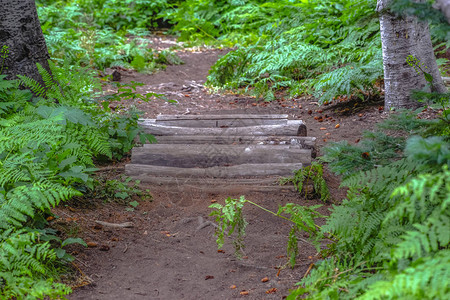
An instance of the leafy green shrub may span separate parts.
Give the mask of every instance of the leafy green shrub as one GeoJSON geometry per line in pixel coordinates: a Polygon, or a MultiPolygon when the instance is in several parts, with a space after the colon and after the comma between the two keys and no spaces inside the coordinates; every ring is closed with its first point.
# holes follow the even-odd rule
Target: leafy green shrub
{"type": "MultiPolygon", "coordinates": [[[[157,52],[151,49],[148,41],[145,37],[149,35],[148,28],[153,26],[158,12],[166,6],[166,0],[150,1],[146,0],[134,1],[103,0],[95,1],[74,0],[70,1],[41,1],[38,10],[43,31],[51,57],[57,59],[68,59],[72,65],[79,64],[87,66],[94,66],[100,69],[113,66],[119,66],[137,70],[141,72],[152,72],[167,62],[157,61],[157,52]]],[[[172,56],[177,56],[173,52],[172,56]]]]}
{"type": "Polygon", "coordinates": [[[322,234],[331,233],[338,241],[322,253],[325,257],[310,274],[299,283],[303,286],[291,294],[291,300],[307,293],[311,299],[335,298],[344,299],[394,299],[402,298],[419,299],[441,299],[450,297],[450,290],[445,282],[448,275],[450,260],[448,227],[450,223],[450,216],[448,208],[450,191],[448,165],[450,161],[450,142],[448,136],[443,136],[434,130],[448,131],[449,123],[443,120],[438,121],[440,125],[435,127],[435,121],[418,120],[415,112],[397,114],[395,119],[383,124],[382,128],[396,131],[401,130],[408,134],[422,134],[406,138],[390,138],[384,133],[365,134],[370,138],[359,146],[351,146],[345,143],[339,143],[326,148],[323,160],[329,162],[330,169],[345,176],[342,185],[349,188],[347,199],[339,206],[334,206],[325,226],[321,228],[322,234]],[[434,131],[429,131],[426,127],[432,127],[434,131]]]}
{"type": "Polygon", "coordinates": [[[78,20],[102,28],[108,27],[118,31],[139,28],[148,29],[153,27],[157,27],[158,15],[161,11],[168,7],[169,3],[175,1],[159,0],[90,0],[37,0],[38,7],[44,11],[42,11],[45,22],[43,26],[45,28],[49,27],[47,22],[55,22],[56,27],[70,27],[61,25],[66,24],[76,25],[78,20]],[[66,17],[59,18],[54,9],[61,9],[61,13],[65,14],[66,17]],[[50,13],[49,17],[46,16],[50,13]]]}
{"type": "Polygon", "coordinates": [[[147,141],[150,137],[142,132],[137,125],[137,114],[132,118],[117,118],[117,114],[109,111],[109,104],[123,97],[136,96],[131,89],[122,88],[116,96],[109,99],[94,98],[98,84],[87,70],[78,70],[66,64],[62,69],[50,62],[52,74],[38,65],[45,85],[42,85],[27,77],[19,76],[20,80],[6,81],[4,76],[0,74],[0,297],[11,298],[41,299],[47,296],[55,298],[66,294],[71,290],[60,284],[54,283],[53,277],[58,277],[57,266],[62,260],[71,260],[61,247],[80,240],[69,240],[61,241],[48,230],[44,228],[46,219],[41,216],[60,203],[73,197],[82,195],[81,191],[94,187],[95,183],[91,175],[94,170],[94,158],[120,159],[131,147],[135,137],[140,135],[143,142],[147,141]],[[19,86],[27,86],[30,90],[19,89],[19,86]]]}
{"type": "Polygon", "coordinates": [[[201,42],[217,44],[220,43],[231,46],[237,44],[247,44],[258,39],[264,28],[274,26],[283,18],[289,15],[289,10],[296,6],[295,1],[284,0],[276,1],[246,0],[226,0],[216,1],[194,0],[179,1],[169,9],[164,10],[159,14],[173,24],[172,32],[180,36],[180,40],[197,43],[201,42]]]}
{"type": "MultiPolygon", "coordinates": [[[[448,168],[450,161],[450,138],[442,132],[448,132],[450,125],[446,119],[430,120],[419,119],[416,112],[404,112],[398,114],[380,126],[380,130],[365,134],[365,138],[358,146],[345,143],[337,143],[325,148],[325,155],[321,160],[329,163],[330,170],[345,176],[342,185],[348,188],[347,198],[339,206],[334,205],[328,218],[316,212],[317,206],[305,207],[293,204],[287,204],[274,213],[244,198],[226,200],[225,205],[215,204],[210,206],[219,226],[216,232],[219,248],[223,245],[225,233],[229,236],[237,229],[236,249],[242,249],[245,230],[242,207],[247,202],[268,212],[293,222],[287,249],[291,265],[295,265],[295,258],[298,253],[296,232],[303,231],[309,232],[309,238],[319,251],[321,239],[328,238],[332,243],[320,251],[322,259],[317,262],[310,273],[297,284],[301,287],[291,291],[288,299],[302,299],[307,295],[308,299],[443,299],[450,297],[450,289],[447,283],[450,267],[450,236],[448,230],[450,223],[450,172],[448,168]],[[314,218],[326,218],[326,224],[320,227],[314,223],[314,218]],[[395,132],[397,137],[390,136],[389,132],[395,132]]],[[[301,186],[310,171],[306,170],[297,173],[293,179],[301,186]]],[[[318,175],[322,172],[316,169],[318,175]]]]}
{"type": "Polygon", "coordinates": [[[374,12],[376,1],[371,0],[363,1],[343,0],[341,1],[309,1],[298,3],[289,10],[281,5],[272,7],[274,15],[278,15],[280,19],[271,26],[260,27],[264,33],[257,43],[232,51],[219,60],[213,67],[208,78],[207,85],[217,89],[237,89],[242,88],[256,96],[264,96],[266,100],[274,100],[274,90],[287,89],[291,97],[307,92],[312,93],[322,102],[331,101],[338,95],[354,95],[365,97],[375,94],[374,82],[383,75],[378,17],[374,12]]]}

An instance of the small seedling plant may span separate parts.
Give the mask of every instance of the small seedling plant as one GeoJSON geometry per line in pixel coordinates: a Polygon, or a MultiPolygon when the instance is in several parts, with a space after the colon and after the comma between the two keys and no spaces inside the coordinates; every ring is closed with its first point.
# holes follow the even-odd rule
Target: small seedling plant
{"type": "Polygon", "coordinates": [[[311,165],[298,170],[295,172],[294,176],[280,179],[280,184],[283,185],[290,183],[294,184],[300,194],[304,194],[307,199],[312,196],[318,195],[323,202],[330,200],[330,195],[328,187],[323,177],[323,165],[317,162],[312,162],[311,165]],[[308,187],[311,183],[313,187],[313,190],[309,189],[308,187]]]}
{"type": "Polygon", "coordinates": [[[242,210],[245,204],[253,205],[261,209],[266,212],[292,223],[287,246],[287,254],[289,258],[289,263],[291,267],[295,266],[297,256],[299,252],[298,246],[299,234],[305,232],[309,234],[309,243],[315,246],[318,251],[320,247],[320,241],[323,237],[320,233],[320,227],[315,224],[315,219],[325,217],[316,210],[323,205],[305,206],[289,203],[284,206],[280,206],[277,213],[267,209],[252,201],[248,200],[243,195],[239,199],[227,198],[224,205],[216,203],[209,205],[213,210],[209,216],[215,216],[218,226],[215,233],[217,245],[219,249],[223,247],[225,235],[229,237],[233,236],[233,243],[235,250],[236,257],[241,257],[245,247],[244,243],[245,231],[247,223],[243,215],[242,210]]]}

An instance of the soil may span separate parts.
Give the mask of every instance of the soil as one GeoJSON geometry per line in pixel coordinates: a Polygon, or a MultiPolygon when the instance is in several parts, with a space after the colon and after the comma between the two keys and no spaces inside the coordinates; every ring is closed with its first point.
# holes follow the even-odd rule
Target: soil
{"type": "MultiPolygon", "coordinates": [[[[319,257],[315,248],[304,240],[299,243],[300,252],[295,268],[287,267],[286,248],[290,223],[250,205],[244,208],[244,215],[248,223],[244,259],[236,259],[231,241],[227,239],[223,251],[218,251],[214,235],[214,219],[208,216],[211,210],[208,206],[215,202],[223,204],[226,197],[241,197],[241,191],[231,188],[225,192],[220,186],[211,187],[207,190],[183,187],[169,188],[148,186],[152,199],[136,199],[140,204],[132,211],[122,204],[114,203],[104,203],[96,198],[79,202],[73,201],[54,211],[59,217],[53,225],[68,234],[79,236],[89,243],[90,247],[74,246],[70,248],[76,258],[74,264],[77,274],[74,290],[69,299],[231,299],[239,298],[256,299],[282,299],[309,270],[312,265],[319,257]],[[133,228],[115,228],[98,224],[94,221],[115,223],[132,222],[133,228]]],[[[317,137],[319,151],[328,142],[346,140],[352,143],[358,142],[363,130],[372,129],[376,123],[387,116],[378,102],[368,104],[355,101],[336,102],[326,106],[319,106],[315,99],[308,97],[293,99],[278,99],[269,103],[257,98],[229,93],[211,93],[203,87],[210,68],[220,56],[225,55],[228,50],[202,49],[187,49],[177,52],[185,64],[168,66],[166,70],[149,75],[120,70],[122,82],[138,81],[145,84],[137,90],[142,93],[153,92],[163,94],[179,103],[173,104],[159,98],[147,103],[137,100],[122,104],[127,108],[132,104],[143,112],[143,117],[152,118],[159,114],[197,114],[215,111],[288,114],[290,119],[303,119],[308,128],[308,135],[317,137]]],[[[303,205],[325,204],[319,210],[326,215],[332,203],[322,203],[317,199],[306,199],[299,194],[288,189],[280,192],[247,192],[245,197],[275,212],[279,206],[291,202],[303,205]]],[[[328,173],[325,177],[329,185],[334,204],[338,202],[345,196],[345,191],[338,188],[340,179],[328,173]]],[[[107,178],[118,178],[123,172],[124,161],[113,166],[105,168],[99,174],[107,178]]],[[[155,37],[153,46],[165,48],[173,45],[173,41],[165,41],[155,37]]]]}

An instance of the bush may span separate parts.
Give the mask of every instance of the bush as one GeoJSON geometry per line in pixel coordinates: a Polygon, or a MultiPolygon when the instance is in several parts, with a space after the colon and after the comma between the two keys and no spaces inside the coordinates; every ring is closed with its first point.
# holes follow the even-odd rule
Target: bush
{"type": "MultiPolygon", "coordinates": [[[[46,221],[43,216],[62,201],[82,195],[81,191],[94,188],[94,181],[91,175],[94,170],[94,158],[120,159],[131,148],[135,137],[141,135],[143,142],[151,138],[141,131],[137,125],[137,114],[130,118],[120,117],[109,111],[109,102],[101,102],[107,99],[94,99],[96,82],[88,70],[78,70],[66,64],[64,69],[50,63],[53,75],[37,65],[45,83],[45,87],[31,79],[19,75],[20,80],[6,81],[4,76],[0,74],[0,286],[0,298],[42,299],[46,296],[54,298],[70,293],[69,287],[54,282],[63,261],[71,259],[60,247],[73,242],[84,243],[80,240],[63,241],[53,247],[58,239],[50,230],[44,230],[46,221]],[[27,86],[30,90],[19,89],[19,86],[27,86]]],[[[131,93],[124,90],[122,94],[128,95],[131,93]]]]}
{"type": "Polygon", "coordinates": [[[141,0],[137,1],[100,0],[96,1],[72,0],[70,1],[41,1],[38,5],[38,12],[49,51],[51,57],[55,59],[68,59],[71,64],[80,64],[86,66],[92,66],[100,69],[117,66],[136,70],[142,72],[152,72],[158,68],[164,68],[163,64],[181,63],[181,59],[167,62],[158,61],[158,51],[152,50],[146,38],[149,34],[149,29],[155,27],[158,19],[157,14],[168,5],[165,0],[156,1],[141,0]]]}
{"type": "Polygon", "coordinates": [[[311,1],[298,3],[287,9],[281,5],[271,6],[272,14],[278,16],[279,21],[272,23],[266,22],[273,25],[260,27],[263,33],[257,43],[232,51],[219,60],[212,68],[207,83],[210,87],[217,89],[242,89],[256,96],[263,96],[267,100],[274,100],[274,91],[286,88],[292,98],[308,91],[318,97],[320,102],[328,102],[338,95],[355,95],[366,99],[377,93],[373,83],[383,75],[378,16],[375,12],[376,1],[371,0],[363,1],[343,0],[341,1],[311,1]]]}

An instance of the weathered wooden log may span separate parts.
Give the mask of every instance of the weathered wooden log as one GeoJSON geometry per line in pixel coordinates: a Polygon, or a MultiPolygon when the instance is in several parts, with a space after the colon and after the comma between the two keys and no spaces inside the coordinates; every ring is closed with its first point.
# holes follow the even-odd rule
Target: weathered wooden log
{"type": "Polygon", "coordinates": [[[132,163],[160,166],[166,166],[186,168],[200,167],[205,168],[217,166],[226,166],[246,164],[281,163],[301,163],[308,166],[311,162],[311,149],[303,149],[299,146],[285,145],[228,145],[206,144],[180,144],[176,145],[166,144],[147,144],[143,147],[138,147],[133,149],[132,156],[132,163]]]}
{"type": "Polygon", "coordinates": [[[188,185],[195,186],[199,185],[204,186],[213,186],[219,183],[222,185],[239,185],[241,186],[248,185],[279,186],[279,178],[283,178],[282,176],[276,177],[239,178],[227,179],[226,182],[220,181],[224,178],[209,178],[201,177],[203,178],[189,177],[181,177],[153,176],[144,173],[142,174],[133,175],[133,177],[141,181],[141,183],[149,183],[156,186],[177,185],[181,186],[184,185],[188,185]]]}
{"type": "Polygon", "coordinates": [[[139,124],[147,134],[148,133],[158,136],[165,135],[165,136],[178,135],[202,135],[225,136],[223,135],[232,136],[268,136],[272,135],[277,136],[306,136],[307,133],[305,124],[300,120],[287,120],[286,124],[272,125],[247,126],[243,127],[213,128],[202,128],[182,127],[161,125],[157,123],[155,119],[144,119],[139,122],[139,124]]]}
{"type": "Polygon", "coordinates": [[[282,125],[287,123],[288,115],[259,115],[237,114],[232,114],[228,115],[158,115],[154,123],[161,125],[182,127],[203,128],[214,128],[241,127],[249,126],[272,125],[282,125]]]}
{"type": "Polygon", "coordinates": [[[204,135],[200,136],[188,135],[173,135],[171,136],[160,136],[156,137],[157,143],[162,144],[242,144],[246,145],[250,144],[273,145],[285,144],[300,145],[305,148],[314,147],[316,142],[316,137],[284,136],[225,136],[208,136],[204,135]]]}
{"type": "Polygon", "coordinates": [[[128,176],[139,177],[141,178],[147,176],[163,176],[172,177],[176,180],[182,178],[194,177],[199,178],[203,177],[208,178],[231,178],[253,176],[251,177],[266,176],[272,176],[276,175],[283,176],[292,176],[295,171],[303,167],[302,163],[268,163],[264,164],[247,164],[225,167],[193,168],[182,168],[162,166],[131,164],[126,165],[125,169],[128,176]]]}
{"type": "Polygon", "coordinates": [[[280,185],[278,181],[277,177],[265,178],[242,179],[206,178],[183,178],[159,177],[144,175],[138,175],[132,177],[140,181],[143,187],[148,187],[154,192],[163,190],[167,193],[177,193],[181,192],[188,194],[192,192],[221,193],[227,194],[228,196],[235,195],[239,196],[247,192],[296,192],[297,188],[292,184],[280,185]]]}

